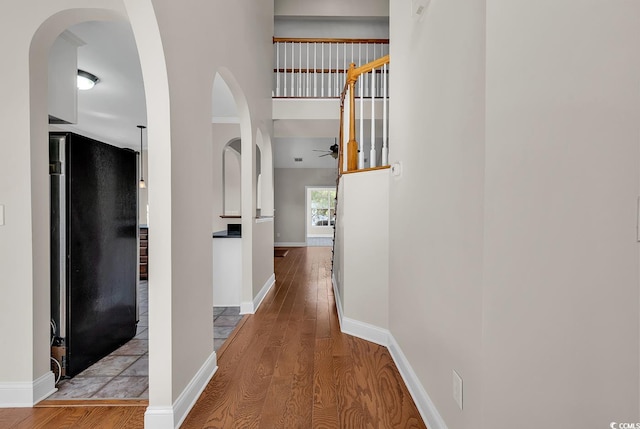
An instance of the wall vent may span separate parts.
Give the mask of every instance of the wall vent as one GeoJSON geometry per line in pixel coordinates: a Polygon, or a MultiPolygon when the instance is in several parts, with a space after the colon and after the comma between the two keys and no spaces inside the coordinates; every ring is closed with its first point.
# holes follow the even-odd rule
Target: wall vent
{"type": "Polygon", "coordinates": [[[303,158],[299,157],[295,157],[294,160],[296,162],[302,162],[303,160],[303,158]]]}

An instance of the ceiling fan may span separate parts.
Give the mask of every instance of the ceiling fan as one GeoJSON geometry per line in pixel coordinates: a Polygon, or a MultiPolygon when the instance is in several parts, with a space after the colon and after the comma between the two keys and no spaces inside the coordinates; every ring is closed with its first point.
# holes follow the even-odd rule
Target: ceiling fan
{"type": "Polygon", "coordinates": [[[320,152],[324,152],[324,154],[320,155],[317,156],[322,157],[331,155],[334,159],[338,159],[339,147],[337,143],[337,138],[334,139],[334,144],[329,147],[329,150],[312,150],[315,151],[320,152]]]}

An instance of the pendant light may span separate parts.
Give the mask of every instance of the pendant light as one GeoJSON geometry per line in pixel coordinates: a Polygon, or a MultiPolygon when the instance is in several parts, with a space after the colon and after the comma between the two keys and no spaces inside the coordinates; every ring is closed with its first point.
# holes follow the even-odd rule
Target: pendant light
{"type": "Polygon", "coordinates": [[[146,188],[146,184],[143,177],[143,130],[147,127],[143,125],[139,125],[137,126],[140,130],[140,175],[139,188],[143,189],[146,188]]]}

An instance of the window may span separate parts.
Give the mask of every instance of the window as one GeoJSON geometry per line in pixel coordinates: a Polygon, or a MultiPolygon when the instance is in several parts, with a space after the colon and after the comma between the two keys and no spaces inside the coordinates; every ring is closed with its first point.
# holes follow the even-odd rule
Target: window
{"type": "Polygon", "coordinates": [[[335,189],[317,189],[311,191],[311,226],[317,227],[324,226],[333,226],[335,222],[335,201],[336,193],[335,189]]]}

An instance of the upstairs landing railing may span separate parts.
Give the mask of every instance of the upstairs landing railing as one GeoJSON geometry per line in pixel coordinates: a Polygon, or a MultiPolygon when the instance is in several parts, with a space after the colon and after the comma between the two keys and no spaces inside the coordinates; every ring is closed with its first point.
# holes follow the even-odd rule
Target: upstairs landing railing
{"type": "Polygon", "coordinates": [[[345,85],[341,94],[340,113],[340,130],[339,171],[340,175],[366,169],[389,168],[388,153],[388,125],[389,121],[388,108],[388,92],[389,54],[357,68],[352,62],[347,73],[345,85]],[[367,91],[370,95],[370,118],[370,130],[368,137],[365,132],[365,104],[364,95],[367,91]],[[368,163],[365,162],[365,141],[367,137],[369,149],[368,163]],[[376,107],[379,103],[382,110],[381,120],[376,119],[376,107]],[[377,126],[381,121],[380,145],[376,135],[377,126]],[[359,98],[359,110],[356,106],[356,98],[359,98]],[[380,147],[380,158],[376,148],[380,147]],[[357,109],[359,112],[358,118],[356,118],[357,109]],[[355,134],[358,127],[359,133],[355,134]]]}
{"type": "MultiPolygon", "coordinates": [[[[352,63],[363,64],[381,56],[387,55],[389,51],[389,39],[350,39],[328,38],[277,38],[273,37],[275,61],[273,87],[273,98],[339,98],[346,82],[348,73],[348,65],[352,63]]],[[[358,96],[372,97],[371,85],[362,85],[362,93],[358,96]]]]}

